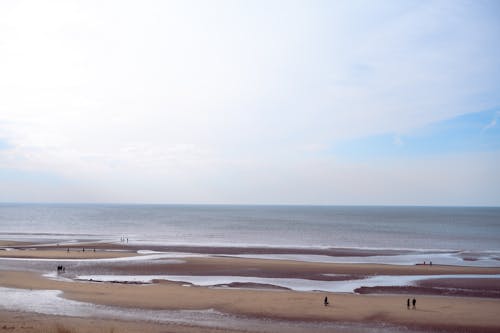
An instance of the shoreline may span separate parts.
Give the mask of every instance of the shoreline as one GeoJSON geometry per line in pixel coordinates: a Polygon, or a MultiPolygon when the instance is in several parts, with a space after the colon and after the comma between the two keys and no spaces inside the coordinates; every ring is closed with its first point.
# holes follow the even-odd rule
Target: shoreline
{"type": "Polygon", "coordinates": [[[418,250],[339,248],[265,247],[202,246],[129,244],[121,242],[113,242],[101,241],[97,242],[59,243],[31,243],[8,241],[0,241],[0,257],[71,259],[89,259],[88,250],[101,253],[100,258],[114,258],[148,254],[186,256],[222,256],[255,259],[278,260],[287,260],[305,262],[359,264],[385,264],[406,266],[417,265],[427,266],[436,265],[483,267],[500,267],[500,252],[496,251],[485,252],[430,250],[418,250]],[[45,254],[35,254],[29,250],[46,250],[45,254]],[[75,252],[81,252],[85,248],[85,254],[74,255],[75,252]],[[11,246],[2,246],[2,242],[11,246]],[[50,256],[49,251],[54,251],[50,256]],[[68,253],[63,253],[64,249],[68,253]]]}
{"type": "Polygon", "coordinates": [[[110,249],[136,251],[147,249],[152,251],[163,252],[172,252],[206,254],[236,255],[251,254],[293,254],[322,255],[335,257],[344,256],[368,257],[371,256],[388,256],[415,253],[454,253],[459,252],[458,250],[392,249],[344,247],[324,247],[302,246],[297,247],[289,246],[281,246],[263,245],[259,246],[251,245],[196,245],[196,246],[185,244],[159,244],[155,242],[144,242],[138,243],[131,241],[129,243],[117,241],[87,241],[83,240],[69,241],[62,240],[56,241],[55,239],[48,242],[43,241],[35,242],[7,240],[0,240],[0,247],[4,247],[9,246],[18,249],[33,247],[37,248],[54,249],[66,248],[75,249],[86,247],[100,249],[110,249]]]}
{"type": "MultiPolygon", "coordinates": [[[[157,240],[138,240],[131,238],[129,242],[112,238],[98,239],[96,234],[91,239],[61,238],[62,235],[53,235],[51,239],[23,237],[1,239],[2,235],[8,235],[0,233],[0,247],[5,247],[8,242],[17,248],[29,247],[64,248],[77,248],[83,245],[96,248],[140,250],[146,249],[163,252],[177,252],[207,254],[226,254],[230,255],[249,254],[298,254],[321,255],[336,257],[343,256],[347,257],[352,256],[360,257],[381,256],[389,256],[411,254],[449,254],[466,253],[472,259],[479,254],[488,253],[496,253],[500,261],[500,249],[490,249],[480,250],[476,249],[424,248],[378,247],[308,245],[264,244],[228,243],[210,243],[195,245],[188,243],[173,243],[157,240]],[[24,239],[19,241],[16,239],[24,239]]],[[[37,234],[25,234],[31,236],[37,234]]]]}

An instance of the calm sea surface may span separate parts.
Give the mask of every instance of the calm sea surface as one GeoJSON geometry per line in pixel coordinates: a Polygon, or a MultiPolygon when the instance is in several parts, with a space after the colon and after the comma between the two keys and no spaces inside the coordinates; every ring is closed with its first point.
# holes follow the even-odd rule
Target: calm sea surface
{"type": "Polygon", "coordinates": [[[478,251],[500,251],[500,208],[444,207],[365,207],[315,206],[233,206],[189,205],[132,205],[0,204],[0,239],[94,239],[119,240],[123,234],[133,242],[200,245],[251,245],[309,247],[334,247],[408,249],[444,249],[478,251]]]}

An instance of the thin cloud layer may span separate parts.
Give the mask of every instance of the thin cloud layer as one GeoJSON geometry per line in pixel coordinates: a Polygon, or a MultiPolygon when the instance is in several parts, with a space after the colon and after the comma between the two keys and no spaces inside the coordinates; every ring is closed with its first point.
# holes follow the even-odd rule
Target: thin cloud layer
{"type": "MultiPolygon", "coordinates": [[[[498,40],[500,6],[494,1],[460,2],[453,1],[323,2],[147,1],[74,1],[52,2],[25,1],[0,3],[0,170],[3,181],[1,201],[50,201],[211,203],[404,204],[499,204],[498,177],[489,166],[499,161],[499,149],[445,149],[436,154],[423,152],[381,157],[370,153],[379,149],[367,138],[386,137],[398,148],[411,148],[413,135],[423,129],[466,115],[494,109],[499,106],[500,48],[498,40]],[[440,192],[434,189],[437,175],[448,168],[461,169],[442,181],[440,192]],[[338,146],[355,150],[364,157],[355,161],[338,152],[338,146]],[[388,191],[379,191],[388,181],[395,186],[388,191]],[[398,185],[393,182],[394,173],[405,179],[398,185]],[[476,189],[471,195],[464,194],[471,185],[476,189]],[[452,195],[446,188],[452,188],[463,196],[452,195]]],[[[488,133],[494,129],[496,118],[483,125],[488,133]]]]}

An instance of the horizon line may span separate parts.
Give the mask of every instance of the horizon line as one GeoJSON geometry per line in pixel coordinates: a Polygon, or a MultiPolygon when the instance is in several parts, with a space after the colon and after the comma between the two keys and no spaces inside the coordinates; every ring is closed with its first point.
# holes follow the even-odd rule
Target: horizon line
{"type": "Polygon", "coordinates": [[[41,202],[19,201],[0,201],[0,205],[93,205],[126,206],[232,206],[277,207],[360,207],[411,207],[416,208],[420,207],[451,208],[500,208],[500,205],[463,205],[423,204],[321,204],[299,203],[162,203],[146,202],[142,203],[138,202],[41,202]]]}

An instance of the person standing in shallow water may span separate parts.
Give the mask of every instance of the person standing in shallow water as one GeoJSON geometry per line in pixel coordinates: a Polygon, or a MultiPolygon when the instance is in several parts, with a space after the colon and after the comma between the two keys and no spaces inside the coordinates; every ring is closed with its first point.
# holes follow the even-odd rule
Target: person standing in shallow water
{"type": "Polygon", "coordinates": [[[412,301],[413,307],[413,309],[416,309],[416,300],[414,297],[412,301]]]}
{"type": "Polygon", "coordinates": [[[410,309],[410,300],[408,297],[407,302],[407,309],[410,309]]]}
{"type": "Polygon", "coordinates": [[[329,297],[325,297],[324,300],[324,306],[328,306],[329,305],[328,298],[329,297]]]}

